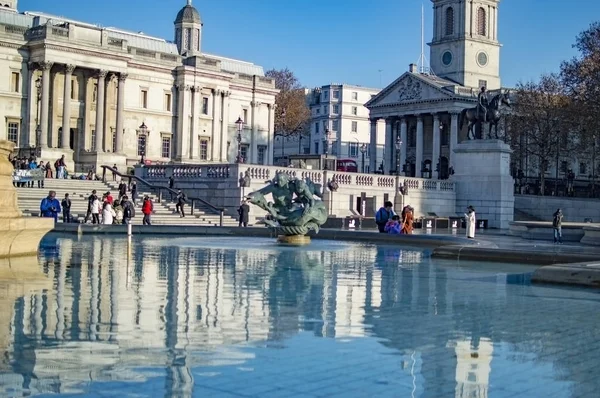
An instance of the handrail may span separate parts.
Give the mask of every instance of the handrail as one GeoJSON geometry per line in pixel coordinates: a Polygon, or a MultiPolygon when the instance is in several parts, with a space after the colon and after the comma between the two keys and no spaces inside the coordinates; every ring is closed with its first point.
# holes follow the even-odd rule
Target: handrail
{"type": "MultiPolygon", "coordinates": [[[[162,192],[163,190],[173,195],[177,195],[179,192],[169,187],[152,184],[137,176],[128,174],[124,174],[110,166],[104,165],[99,166],[103,169],[102,177],[102,181],[106,183],[106,171],[108,170],[122,178],[128,178],[128,184],[130,185],[132,179],[137,181],[153,190],[158,190],[158,202],[160,203],[162,199],[162,192]]],[[[223,227],[223,220],[226,209],[217,207],[208,202],[202,198],[187,196],[192,202],[190,207],[192,216],[194,213],[194,206],[196,201],[201,203],[212,210],[216,212],[220,215],[220,226],[223,227]]]]}

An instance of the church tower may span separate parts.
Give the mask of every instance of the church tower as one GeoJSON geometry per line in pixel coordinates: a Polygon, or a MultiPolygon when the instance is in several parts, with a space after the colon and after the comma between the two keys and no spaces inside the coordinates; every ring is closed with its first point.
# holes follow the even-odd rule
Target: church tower
{"type": "Polygon", "coordinates": [[[432,71],[437,76],[451,80],[467,87],[477,88],[484,86],[491,90],[501,88],[500,73],[500,49],[501,45],[498,40],[498,7],[500,0],[431,0],[433,4],[434,15],[433,22],[433,39],[430,44],[430,62],[432,71]]]}
{"type": "Polygon", "coordinates": [[[0,0],[0,10],[16,12],[17,10],[17,4],[18,0],[0,0]]]}
{"type": "Polygon", "coordinates": [[[180,55],[188,56],[200,54],[201,50],[202,29],[203,25],[200,14],[195,7],[192,6],[192,0],[187,0],[187,5],[182,8],[178,13],[174,22],[175,32],[175,41],[180,55]]]}

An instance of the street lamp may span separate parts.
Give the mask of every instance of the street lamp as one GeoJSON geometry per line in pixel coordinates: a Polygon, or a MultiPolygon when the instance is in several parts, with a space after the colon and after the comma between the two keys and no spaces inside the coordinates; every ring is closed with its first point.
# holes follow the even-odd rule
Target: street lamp
{"type": "Polygon", "coordinates": [[[326,129],[325,132],[325,140],[324,145],[325,159],[324,170],[327,170],[328,166],[327,164],[328,162],[329,140],[330,142],[330,131],[327,127],[326,129]]]}
{"type": "Polygon", "coordinates": [[[367,144],[365,143],[363,143],[360,148],[360,149],[362,156],[362,173],[365,173],[365,155],[367,151],[367,144]]]}
{"type": "Polygon", "coordinates": [[[398,135],[396,138],[395,146],[396,154],[396,176],[400,176],[400,153],[402,145],[401,137],[398,135]]]}
{"type": "Polygon", "coordinates": [[[144,137],[142,141],[141,152],[141,164],[145,164],[146,145],[146,141],[148,132],[148,128],[145,124],[145,122],[143,122],[139,127],[138,129],[141,135],[144,137]]]}
{"type": "Polygon", "coordinates": [[[235,123],[237,124],[238,128],[238,133],[236,139],[238,146],[236,159],[236,163],[244,163],[244,160],[241,153],[241,145],[242,137],[241,135],[243,130],[244,122],[240,116],[237,121],[235,123]]]}

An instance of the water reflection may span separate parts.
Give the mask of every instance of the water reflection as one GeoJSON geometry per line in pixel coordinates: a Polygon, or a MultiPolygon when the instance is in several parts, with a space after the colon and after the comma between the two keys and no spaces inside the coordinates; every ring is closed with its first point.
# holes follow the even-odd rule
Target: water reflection
{"type": "MultiPolygon", "coordinates": [[[[432,260],[423,251],[332,242],[315,242],[309,249],[295,250],[277,247],[269,240],[210,239],[112,238],[87,237],[71,240],[50,235],[42,241],[39,268],[54,282],[49,286],[4,296],[0,329],[3,355],[0,372],[0,395],[18,396],[45,393],[89,393],[97,391],[123,396],[133,394],[187,397],[241,392],[258,396],[277,389],[302,396],[340,392],[357,395],[432,397],[465,397],[510,396],[535,390],[530,396],[542,396],[546,390],[565,397],[585,396],[598,388],[598,372],[586,344],[564,348],[565,331],[595,342],[599,330],[592,318],[580,316],[598,310],[598,296],[592,293],[527,286],[526,279],[490,270],[490,265],[460,265],[432,260]],[[557,312],[565,315],[560,322],[554,320],[557,312]]],[[[15,286],[14,280],[0,278],[3,287],[15,286]]]]}

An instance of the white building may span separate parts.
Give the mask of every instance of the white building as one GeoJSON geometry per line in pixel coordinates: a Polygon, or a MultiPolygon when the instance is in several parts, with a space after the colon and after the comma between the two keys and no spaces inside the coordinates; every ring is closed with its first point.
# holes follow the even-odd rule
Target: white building
{"type": "Polygon", "coordinates": [[[240,117],[245,121],[240,150],[248,163],[272,164],[275,89],[273,80],[264,76],[263,68],[252,63],[206,54],[202,50],[202,19],[190,0],[178,13],[174,22],[174,42],[113,28],[105,28],[81,22],[34,12],[17,13],[17,0],[4,0],[7,6],[0,8],[0,107],[3,118],[0,128],[0,137],[15,142],[19,148],[35,148],[42,159],[52,161],[65,154],[69,171],[84,171],[102,164],[135,164],[142,156],[151,161],[188,163],[233,162],[237,154],[237,128],[235,121],[240,117]]]}
{"type": "MultiPolygon", "coordinates": [[[[332,84],[311,90],[307,93],[311,113],[310,136],[310,154],[322,154],[326,151],[332,155],[336,155],[338,159],[352,159],[357,161],[358,171],[363,171],[363,163],[365,172],[374,171],[369,168],[370,148],[370,135],[369,110],[363,105],[377,95],[379,90],[365,87],[342,84],[332,84]]],[[[374,164],[379,165],[383,159],[384,145],[383,136],[381,141],[377,143],[377,159],[374,164]]]]}

